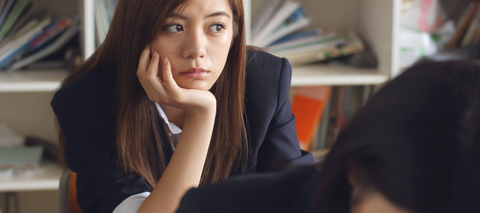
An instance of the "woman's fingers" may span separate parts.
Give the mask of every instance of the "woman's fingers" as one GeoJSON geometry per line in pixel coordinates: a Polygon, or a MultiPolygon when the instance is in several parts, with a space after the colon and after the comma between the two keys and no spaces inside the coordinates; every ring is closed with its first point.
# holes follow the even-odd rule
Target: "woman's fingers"
{"type": "Polygon", "coordinates": [[[147,45],[141,53],[139,63],[137,72],[146,73],[147,71],[150,59],[151,50],[150,49],[150,45],[147,45]]]}
{"type": "Polygon", "coordinates": [[[159,54],[155,51],[152,56],[152,58],[150,62],[147,70],[146,77],[148,81],[151,85],[156,85],[160,84],[160,80],[157,75],[158,75],[158,66],[160,58],[159,54]]]}
{"type": "Polygon", "coordinates": [[[161,103],[163,103],[165,100],[166,95],[167,97],[167,93],[164,87],[161,82],[161,80],[158,76],[158,70],[159,66],[160,56],[158,52],[154,51],[147,70],[145,78],[146,78],[146,83],[145,90],[149,90],[149,93],[154,95],[149,95],[149,97],[154,96],[149,99],[156,102],[161,103]]]}
{"type": "Polygon", "coordinates": [[[165,84],[165,85],[169,91],[173,89],[173,90],[177,90],[178,86],[173,78],[172,70],[171,69],[171,65],[169,60],[166,56],[163,60],[163,80],[165,84]]]}
{"type": "Polygon", "coordinates": [[[150,99],[154,98],[153,93],[151,88],[148,84],[146,74],[147,76],[147,71],[150,63],[151,51],[150,45],[146,45],[144,49],[141,53],[138,66],[137,73],[137,77],[142,85],[146,93],[149,98],[150,99]]]}
{"type": "Polygon", "coordinates": [[[146,93],[150,100],[160,103],[170,103],[176,105],[184,100],[182,89],[178,86],[173,77],[170,60],[168,58],[164,58],[161,63],[161,57],[157,51],[151,50],[148,45],[142,52],[140,58],[137,75],[146,93]],[[163,83],[159,76],[160,64],[163,71],[161,75],[163,75],[163,83]]]}

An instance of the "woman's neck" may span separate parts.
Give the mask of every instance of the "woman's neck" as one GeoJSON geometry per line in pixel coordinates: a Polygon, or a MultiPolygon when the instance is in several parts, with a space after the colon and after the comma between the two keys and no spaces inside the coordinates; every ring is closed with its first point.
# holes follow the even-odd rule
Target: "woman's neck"
{"type": "Polygon", "coordinates": [[[167,117],[169,121],[169,122],[173,123],[181,129],[183,129],[183,125],[185,120],[185,113],[182,109],[178,108],[163,104],[160,104],[161,107],[167,117]]]}

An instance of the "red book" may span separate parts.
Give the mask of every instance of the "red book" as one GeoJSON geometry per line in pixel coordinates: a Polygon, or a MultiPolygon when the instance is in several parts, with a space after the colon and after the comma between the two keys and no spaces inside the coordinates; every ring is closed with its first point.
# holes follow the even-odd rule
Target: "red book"
{"type": "Polygon", "coordinates": [[[46,42],[60,33],[67,27],[70,25],[71,21],[70,19],[64,19],[60,21],[59,20],[58,24],[47,31],[43,33],[38,37],[30,43],[29,48],[32,48],[42,44],[46,42]]]}

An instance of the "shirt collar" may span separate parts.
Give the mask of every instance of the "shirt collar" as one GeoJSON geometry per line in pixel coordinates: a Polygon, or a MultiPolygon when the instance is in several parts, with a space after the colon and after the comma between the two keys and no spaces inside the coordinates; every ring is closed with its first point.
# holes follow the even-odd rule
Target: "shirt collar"
{"type": "Polygon", "coordinates": [[[163,110],[157,102],[154,102],[156,106],[158,111],[159,111],[160,115],[167,125],[169,131],[173,134],[178,134],[182,132],[182,131],[178,126],[171,122],[170,123],[166,115],[163,110]]]}

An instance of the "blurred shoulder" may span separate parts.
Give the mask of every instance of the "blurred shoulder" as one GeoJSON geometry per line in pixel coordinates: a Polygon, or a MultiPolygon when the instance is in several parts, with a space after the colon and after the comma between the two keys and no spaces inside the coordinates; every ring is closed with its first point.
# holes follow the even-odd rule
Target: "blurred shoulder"
{"type": "Polygon", "coordinates": [[[286,62],[286,59],[278,57],[267,52],[259,49],[249,49],[247,52],[247,71],[253,69],[267,69],[280,70],[282,67],[282,63],[284,63],[284,59],[286,62]]]}
{"type": "Polygon", "coordinates": [[[61,103],[67,101],[72,102],[70,101],[89,103],[87,102],[94,103],[104,102],[108,100],[112,100],[113,96],[114,86],[115,86],[114,82],[115,78],[111,71],[103,70],[94,70],[86,74],[61,87],[55,94],[52,100],[52,105],[61,103]]]}

